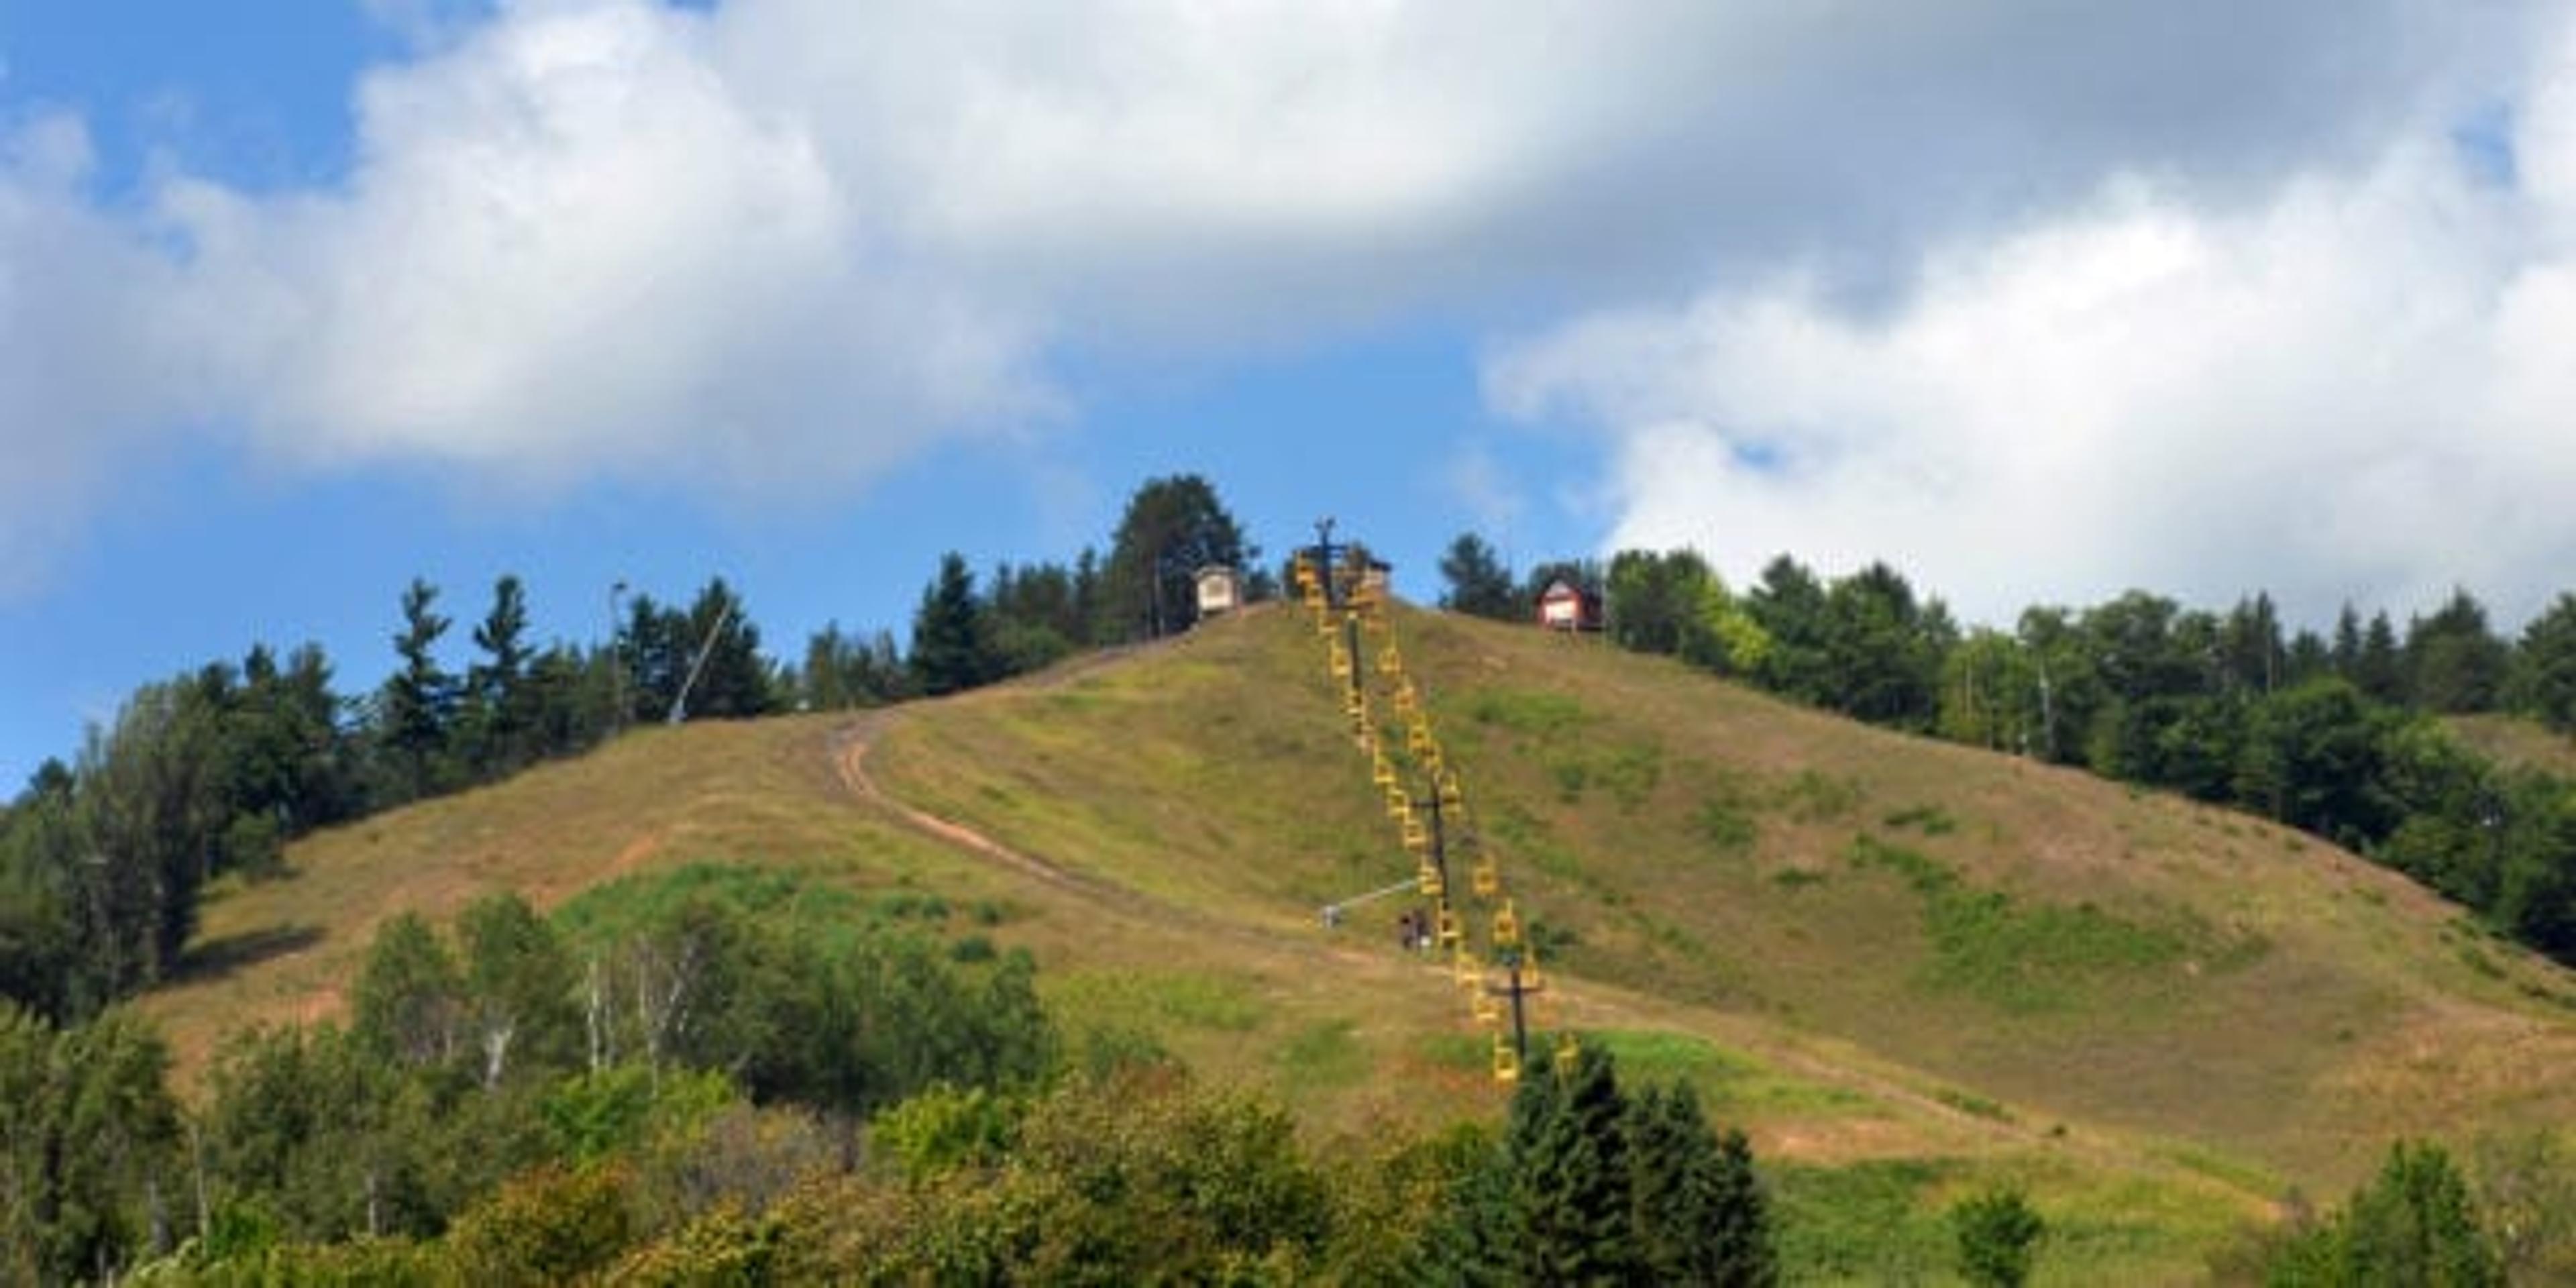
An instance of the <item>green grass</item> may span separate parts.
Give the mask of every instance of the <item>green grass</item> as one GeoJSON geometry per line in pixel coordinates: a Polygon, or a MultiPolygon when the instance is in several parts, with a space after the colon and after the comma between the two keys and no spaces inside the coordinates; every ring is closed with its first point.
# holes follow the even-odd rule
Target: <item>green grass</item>
{"type": "Polygon", "coordinates": [[[1855,870],[1893,872],[1919,896],[1930,956],[1922,975],[1934,987],[1966,993],[2010,1012],[2066,1009],[2095,999],[2105,988],[2135,983],[2148,973],[2180,961],[2188,946],[2178,934],[2115,916],[2088,902],[2070,906],[2019,900],[1999,890],[1980,888],[1964,880],[1957,870],[1917,852],[1863,835],[1853,841],[1848,861],[1855,870]]]}
{"type": "Polygon", "coordinates": [[[1530,690],[1480,689],[1469,695],[1465,705],[1465,715],[1476,723],[1543,740],[1560,736],[1581,727],[1587,719],[1582,705],[1570,696],[1556,692],[1530,690]]]}
{"type": "Polygon", "coordinates": [[[1869,1161],[1842,1167],[1774,1166],[1765,1172],[1776,1208],[1776,1233],[1785,1283],[1902,1283],[1931,1281],[1945,1273],[1953,1259],[1952,1237],[1931,1200],[1941,1186],[1962,1169],[1951,1161],[1904,1158],[1869,1161]]]}
{"type": "Polygon", "coordinates": [[[1374,1065],[1367,1050],[1357,1038],[1355,1022],[1344,1017],[1314,1021],[1288,1038],[1279,1051],[1282,1081],[1300,1087],[1345,1087],[1360,1083],[1369,1075],[1374,1065]]]}
{"type": "Polygon", "coordinates": [[[1881,820],[1886,827],[1896,830],[1913,829],[1928,837],[1946,836],[1958,830],[1958,822],[1945,810],[1935,805],[1919,805],[1889,813],[1881,820]]]}
{"type": "Polygon", "coordinates": [[[1260,1026],[1266,1013],[1257,995],[1240,981],[1202,972],[1115,970],[1071,972],[1046,986],[1049,1004],[1066,1013],[1104,1022],[1129,1024],[1149,1030],[1194,1029],[1229,1034],[1245,1034],[1260,1026]]]}

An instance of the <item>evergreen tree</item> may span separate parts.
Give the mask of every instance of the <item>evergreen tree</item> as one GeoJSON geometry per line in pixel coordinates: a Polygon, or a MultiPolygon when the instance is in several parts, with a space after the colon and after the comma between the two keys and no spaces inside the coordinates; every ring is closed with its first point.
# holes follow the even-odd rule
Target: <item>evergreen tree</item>
{"type": "Polygon", "coordinates": [[[393,761],[388,804],[429,795],[440,783],[454,719],[457,689],[455,678],[439,665],[433,650],[451,622],[433,610],[438,591],[424,580],[415,577],[400,600],[405,627],[392,638],[402,666],[384,685],[378,703],[378,737],[393,761]]]}
{"type": "Polygon", "coordinates": [[[2554,730],[2564,733],[2576,730],[2576,594],[2563,593],[2525,628],[2516,656],[2513,690],[2515,706],[2554,730]]]}
{"type": "Polygon", "coordinates": [[[2362,645],[2362,629],[2358,613],[2349,600],[2340,607],[2335,626],[2330,656],[2332,668],[2337,675],[2358,684],[2362,645]]]}
{"type": "Polygon", "coordinates": [[[1006,563],[996,568],[988,601],[990,662],[997,678],[1037,671],[1069,655],[1086,636],[1074,602],[1073,575],[1060,565],[1042,563],[1016,568],[1006,563]]]}
{"type": "Polygon", "coordinates": [[[909,662],[915,688],[924,695],[937,696],[973,688],[997,678],[991,647],[986,607],[976,593],[973,576],[961,554],[952,551],[944,555],[935,581],[925,589],[913,623],[909,662]]]}
{"type": "Polygon", "coordinates": [[[866,640],[843,632],[835,621],[809,638],[803,667],[798,677],[799,698],[806,708],[814,710],[840,710],[880,705],[903,696],[908,690],[908,677],[890,634],[880,631],[866,640]]]}
{"type": "Polygon", "coordinates": [[[2368,696],[2383,703],[2402,704],[2407,700],[2407,667],[2399,648],[2396,633],[2385,611],[2374,613],[2366,626],[2353,671],[2353,682],[2368,696]]]}
{"type": "Polygon", "coordinates": [[[1442,1194],[1440,1207],[1427,1232],[1412,1281],[1425,1286],[1495,1288],[1518,1284],[1507,1258],[1519,1233],[1515,1225],[1514,1194],[1506,1155],[1499,1143],[1485,1143],[1484,1157],[1456,1177],[1442,1194]]]}
{"type": "Polygon", "coordinates": [[[1747,596],[1747,610],[1769,639],[1769,647],[1756,678],[1768,690],[1812,705],[1825,705],[1836,691],[1828,645],[1825,589],[1812,572],[1784,553],[1768,564],[1747,596]]]}
{"type": "Polygon", "coordinates": [[[529,762],[528,731],[534,720],[525,683],[532,652],[524,639],[527,617],[523,585],[515,575],[504,575],[495,583],[491,610],[471,636],[484,657],[469,668],[464,692],[469,716],[469,757],[474,774],[487,779],[505,774],[529,762]]]}
{"type": "Polygon", "coordinates": [[[2333,662],[2327,642],[2313,630],[2301,629],[2294,634],[2289,642],[2281,671],[2277,679],[2276,687],[2294,686],[2319,677],[2339,673],[2333,662]]]}
{"type": "Polygon", "coordinates": [[[1440,600],[1440,606],[1450,611],[1499,620],[1519,620],[1528,614],[1511,574],[1490,545],[1474,533],[1459,533],[1439,563],[1439,570],[1447,588],[1440,600]]]}
{"type": "Polygon", "coordinates": [[[1072,620],[1076,628],[1069,636],[1078,643],[1086,645],[1099,642],[1105,633],[1105,601],[1104,574],[1099,555],[1093,547],[1086,545],[1077,558],[1072,572],[1072,620]]]}
{"type": "Polygon", "coordinates": [[[173,1237],[166,1214],[176,1191],[179,1114],[165,1086],[170,1057],[157,1035],[128,1013],[111,1013],[87,1024],[60,1031],[4,1002],[0,1004],[0,1167],[0,1279],[29,1283],[109,1282],[147,1253],[167,1252],[173,1237]]]}
{"type": "Polygon", "coordinates": [[[2437,713],[2481,712],[2495,709],[2502,692],[2511,659],[2506,645],[2490,631],[2485,607],[2464,589],[2457,589],[2433,615],[2411,622],[2403,652],[2410,696],[2416,705],[2437,713]]]}
{"type": "Polygon", "coordinates": [[[2278,612],[2268,593],[2259,593],[2250,599],[2241,599],[2229,614],[2220,632],[2218,660],[2226,686],[2267,694],[2282,686],[2282,675],[2287,659],[2278,612]]]}
{"type": "Polygon", "coordinates": [[[1514,1097],[1505,1145],[1505,1172],[1509,1186],[1510,1234],[1501,1262],[1524,1283],[1560,1285],[1624,1284],[1638,1273],[1628,1138],[1628,1108],[1608,1052],[1595,1045],[1585,1045],[1573,1069],[1560,1077],[1544,1067],[1533,1069],[1514,1097]]]}
{"type": "Polygon", "coordinates": [[[331,667],[320,647],[307,643],[290,653],[282,670],[266,646],[255,646],[244,659],[242,685],[227,724],[228,796],[238,835],[227,832],[224,865],[262,875],[275,867],[284,840],[345,817],[352,805],[344,741],[339,725],[341,700],[331,689],[331,667]]]}
{"type": "MultiPolygon", "coordinates": [[[[1777,1253],[1772,1239],[1769,1202],[1754,1164],[1748,1137],[1739,1129],[1730,1128],[1719,1138],[1717,1154],[1709,1176],[1711,1197],[1700,1209],[1706,1212],[1697,1261],[1707,1274],[1703,1282],[1751,1287],[1772,1285],[1778,1281],[1777,1253]]],[[[1697,1121],[1695,1098],[1687,1121],[1697,1121]]]]}
{"type": "Polygon", "coordinates": [[[1770,1238],[1767,1206],[1742,1132],[1730,1131],[1722,1139],[1711,1132],[1693,1088],[1677,1082],[1668,1088],[1650,1086],[1631,1102],[1630,1135],[1635,1211],[1635,1241],[1640,1267],[1648,1281],[1661,1284],[1726,1285],[1739,1288],[1775,1284],[1778,1272],[1770,1238]]]}
{"type": "Polygon", "coordinates": [[[683,718],[747,718],[765,714],[773,708],[773,689],[770,666],[760,652],[760,633],[739,595],[720,577],[715,577],[696,596],[678,629],[682,643],[681,678],[687,695],[683,718]],[[691,670],[696,674],[694,685],[687,682],[691,670]]]}

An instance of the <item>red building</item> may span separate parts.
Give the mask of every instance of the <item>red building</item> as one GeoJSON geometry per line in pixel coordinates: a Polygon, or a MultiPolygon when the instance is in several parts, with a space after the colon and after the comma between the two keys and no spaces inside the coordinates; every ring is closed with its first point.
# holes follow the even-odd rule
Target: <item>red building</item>
{"type": "Polygon", "coordinates": [[[1603,624],[1602,599],[1598,592],[1576,586],[1560,578],[1551,582],[1536,600],[1537,623],[1547,629],[1570,631],[1599,631],[1603,624]]]}

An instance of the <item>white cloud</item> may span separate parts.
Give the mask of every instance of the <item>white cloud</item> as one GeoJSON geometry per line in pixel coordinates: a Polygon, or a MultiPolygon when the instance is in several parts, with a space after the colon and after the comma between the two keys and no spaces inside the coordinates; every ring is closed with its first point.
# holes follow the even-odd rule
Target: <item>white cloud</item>
{"type": "Polygon", "coordinates": [[[2576,577],[2576,436],[2576,241],[2576,191],[2566,179],[2576,107],[2576,45],[2560,43],[2541,59],[2510,138],[2523,182],[2499,187],[2455,151],[2439,119],[2400,134],[2366,168],[2304,172],[2258,204],[2214,207],[2177,186],[2121,177],[2084,208],[1928,251],[1909,296],[1891,310],[1856,316],[1796,274],[1752,289],[1712,289],[1682,308],[1601,312],[1497,353],[1487,368],[1489,399],[1512,414],[1589,422],[1606,435],[1622,509],[1613,545],[1696,545],[1741,577],[1781,550],[1835,569],[1886,557],[1983,620],[2005,621],[2031,601],[2089,601],[2135,585],[2217,603],[2266,585],[2312,621],[2344,600],[2420,606],[2462,580],[2519,618],[2576,577]]]}
{"type": "MultiPolygon", "coordinates": [[[[176,433],[220,432],[290,469],[433,462],[477,486],[543,490],[604,472],[680,482],[722,498],[847,495],[924,445],[954,436],[1039,433],[1072,413],[1047,377],[1060,352],[1149,361],[1322,336],[1395,317],[1535,316],[1700,287],[1711,294],[1685,317],[1582,324],[1550,352],[1625,339],[1696,357],[1712,329],[1787,355],[1802,328],[1844,372],[1880,350],[1930,393],[1977,404],[1936,362],[2006,304],[2083,309],[2081,288],[2020,286],[2043,271],[1954,250],[1905,317],[1990,290],[2019,292],[1901,344],[1841,320],[1834,307],[1895,299],[1925,243],[1963,245],[2089,199],[2112,171],[2149,175],[2140,195],[2012,252],[2092,266],[2100,235],[2172,236],[2186,276],[2225,280],[2227,242],[2280,210],[2279,175],[2304,163],[2338,184],[2400,124],[2479,93],[2520,31],[2522,9],[2420,0],[2191,3],[2087,9],[2004,0],[1896,9],[1674,3],[1466,8],[1369,0],[1220,5],[1144,0],[989,5],[733,0],[706,12],[611,0],[361,0],[419,46],[356,85],[354,168],[327,186],[250,191],[173,163],[133,202],[102,204],[58,121],[16,127],[0,183],[0,407],[0,591],[87,521],[115,464],[176,433]],[[1761,300],[1742,291],[1785,257],[1810,265],[1809,288],[1761,300]]],[[[1839,428],[1782,444],[1867,454],[1879,488],[1974,472],[1900,430],[1839,428]]],[[[1622,434],[1630,469],[1651,469],[1640,443],[1689,443],[1695,400],[1648,395],[1659,436],[1622,434]]],[[[1569,366],[1554,386],[1564,398],[1616,400],[1569,366]]],[[[2524,165],[2532,190],[2568,182],[2552,153],[2524,165]]],[[[2537,277],[2518,284],[2540,326],[2555,308],[2537,277]]],[[[1848,409],[1896,417],[1896,391],[1848,409]]],[[[2498,378],[2552,380],[2540,359],[2498,378]]]]}
{"type": "Polygon", "coordinates": [[[587,474],[648,474],[765,493],[864,478],[933,434],[991,417],[1024,415],[1042,400],[1019,369],[1026,345],[1003,317],[928,276],[877,258],[876,213],[847,198],[797,122],[751,113],[707,61],[703,19],[631,6],[554,6],[516,15],[433,60],[372,75],[359,90],[359,160],[344,192],[249,199],[204,182],[173,185],[163,209],[194,246],[193,288],[182,300],[221,341],[220,359],[257,439],[282,458],[332,464],[389,456],[452,462],[536,486],[587,474]]]}

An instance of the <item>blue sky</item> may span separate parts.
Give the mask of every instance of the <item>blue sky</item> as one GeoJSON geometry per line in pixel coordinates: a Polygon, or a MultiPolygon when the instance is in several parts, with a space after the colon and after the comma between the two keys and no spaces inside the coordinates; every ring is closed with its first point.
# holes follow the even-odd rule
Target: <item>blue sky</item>
{"type": "Polygon", "coordinates": [[[2096,10],[1971,0],[1870,15],[1799,5],[913,5],[744,0],[676,8],[643,0],[289,0],[250,8],[162,0],[0,1],[0,782],[13,784],[141,683],[260,642],[322,642],[353,690],[385,673],[399,587],[424,575],[470,620],[504,571],[527,579],[541,635],[596,639],[612,581],[679,598],[715,573],[736,581],[780,654],[827,621],[900,632],[936,558],[1058,559],[1105,537],[1129,488],[1157,473],[1202,472],[1274,554],[1326,513],[1394,558],[1403,589],[1429,599],[1440,546],[1472,527],[1527,562],[1636,544],[1698,546],[1739,582],[1780,549],[1832,571],[1887,557],[1979,621],[2143,585],[2206,603],[2265,587],[2310,621],[2348,598],[2404,612],[2466,582],[2513,624],[2572,583],[2576,301],[2576,26],[2566,3],[2183,3],[2096,10]]]}

